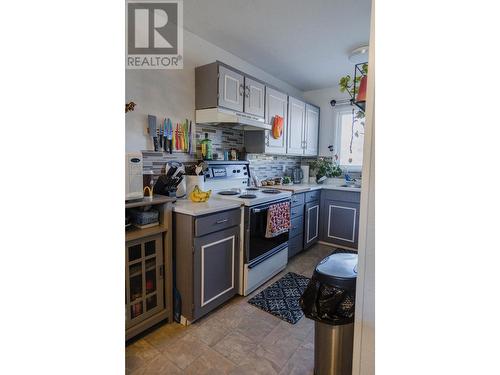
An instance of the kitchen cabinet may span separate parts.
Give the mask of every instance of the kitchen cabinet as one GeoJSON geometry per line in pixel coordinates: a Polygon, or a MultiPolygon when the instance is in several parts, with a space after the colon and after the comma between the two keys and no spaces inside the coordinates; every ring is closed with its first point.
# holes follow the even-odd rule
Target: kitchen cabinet
{"type": "Polygon", "coordinates": [[[260,118],[264,118],[265,112],[265,94],[266,88],[264,83],[236,69],[217,61],[213,63],[201,66],[195,68],[195,106],[197,110],[219,107],[260,118]]]}
{"type": "Polygon", "coordinates": [[[287,149],[288,154],[310,156],[317,155],[318,151],[319,119],[319,108],[310,104],[305,103],[289,96],[288,115],[287,149]]]}
{"type": "Polygon", "coordinates": [[[156,209],[159,213],[159,225],[143,229],[133,228],[126,231],[125,236],[125,314],[126,340],[130,339],[162,321],[173,322],[173,301],[172,297],[173,285],[172,252],[172,206],[176,199],[155,194],[153,200],[145,199],[137,201],[125,202],[126,216],[130,209],[156,209]]]}
{"type": "Polygon", "coordinates": [[[291,224],[289,232],[288,251],[288,258],[295,256],[303,250],[304,232],[304,207],[305,193],[297,193],[292,195],[291,200],[291,211],[290,216],[291,220],[291,224]]]}
{"type": "Polygon", "coordinates": [[[164,278],[163,249],[162,236],[161,238],[161,234],[126,242],[126,327],[127,329],[145,320],[164,308],[163,290],[164,278]]]}
{"type": "Polygon", "coordinates": [[[193,217],[185,214],[175,213],[174,219],[175,227],[175,246],[174,253],[176,277],[175,287],[179,295],[181,310],[181,323],[188,324],[206,314],[237,294],[239,276],[240,238],[240,209],[233,209],[206,215],[193,217]]]}
{"type": "Polygon", "coordinates": [[[241,112],[243,112],[244,104],[244,94],[245,90],[244,83],[244,76],[223,66],[219,66],[219,96],[218,105],[230,109],[241,112]]]}
{"type": "Polygon", "coordinates": [[[265,111],[264,112],[265,94],[265,85],[262,83],[248,77],[245,77],[244,112],[255,116],[264,117],[265,111]]]}
{"type": "Polygon", "coordinates": [[[318,154],[318,146],[319,124],[319,108],[309,104],[306,104],[305,113],[305,118],[304,141],[304,155],[313,156],[318,154]]]}
{"type": "Polygon", "coordinates": [[[299,100],[289,96],[288,105],[288,121],[287,144],[287,153],[293,155],[304,155],[304,140],[305,122],[305,118],[306,104],[299,100]]]}
{"type": "Polygon", "coordinates": [[[335,245],[339,245],[351,248],[356,249],[358,244],[360,196],[360,192],[353,192],[325,190],[322,194],[321,199],[321,208],[320,213],[321,219],[320,236],[322,241],[335,245]]]}
{"type": "Polygon", "coordinates": [[[272,131],[268,130],[256,131],[249,131],[245,133],[245,147],[247,152],[252,153],[277,154],[286,154],[287,152],[288,107],[288,95],[268,87],[266,87],[265,102],[265,122],[272,125],[275,116],[279,116],[283,117],[283,134],[276,140],[272,135],[272,131]]]}
{"type": "Polygon", "coordinates": [[[320,204],[320,200],[316,200],[305,204],[304,211],[304,249],[309,248],[319,240],[319,226],[320,204]]]}

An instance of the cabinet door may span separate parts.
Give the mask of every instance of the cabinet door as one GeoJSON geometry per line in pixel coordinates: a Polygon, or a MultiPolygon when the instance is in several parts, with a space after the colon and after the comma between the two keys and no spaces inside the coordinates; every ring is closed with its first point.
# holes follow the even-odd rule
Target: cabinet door
{"type": "Polygon", "coordinates": [[[304,235],[304,248],[308,248],[318,241],[319,237],[319,208],[320,206],[319,201],[314,201],[306,204],[305,207],[305,212],[304,235]]]}
{"type": "Polygon", "coordinates": [[[249,114],[261,117],[264,117],[265,89],[265,85],[264,84],[246,77],[245,78],[245,90],[244,111],[249,114]]]}
{"type": "Polygon", "coordinates": [[[126,253],[126,329],[144,320],[158,312],[164,309],[164,298],[163,294],[164,274],[163,249],[161,234],[149,237],[127,242],[125,247],[126,253]]]}
{"type": "Polygon", "coordinates": [[[305,115],[305,103],[301,101],[291,97],[289,97],[288,104],[288,122],[287,153],[289,154],[302,155],[304,151],[304,146],[303,139],[304,141],[305,115]]]}
{"type": "Polygon", "coordinates": [[[243,112],[244,84],[244,76],[223,66],[219,66],[219,89],[218,93],[219,97],[219,106],[241,112],[243,112]]]}
{"type": "Polygon", "coordinates": [[[267,130],[265,131],[266,145],[266,153],[282,154],[286,154],[287,124],[287,115],[288,99],[287,95],[273,89],[266,87],[265,119],[267,123],[272,125],[275,116],[279,116],[283,117],[283,132],[280,138],[276,139],[272,136],[272,132],[267,130]]]}
{"type": "Polygon", "coordinates": [[[359,212],[359,204],[357,203],[339,201],[326,199],[323,204],[322,213],[324,230],[323,231],[324,241],[353,248],[357,248],[358,236],[359,212]]]}
{"type": "Polygon", "coordinates": [[[304,142],[305,146],[304,153],[306,155],[318,155],[318,146],[319,124],[319,108],[308,104],[306,105],[305,124],[305,137],[304,142]]]}
{"type": "Polygon", "coordinates": [[[239,256],[239,242],[238,237],[239,231],[239,227],[235,227],[217,232],[200,237],[194,238],[194,319],[198,318],[212,310],[236,294],[237,288],[239,256]]]}

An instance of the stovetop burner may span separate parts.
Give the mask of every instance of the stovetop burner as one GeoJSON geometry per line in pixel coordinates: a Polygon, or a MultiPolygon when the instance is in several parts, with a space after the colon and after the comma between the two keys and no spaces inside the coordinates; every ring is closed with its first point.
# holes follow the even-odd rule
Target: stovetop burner
{"type": "Polygon", "coordinates": [[[253,194],[242,194],[244,195],[240,195],[239,198],[246,199],[252,199],[257,198],[257,196],[253,194]]]}
{"type": "Polygon", "coordinates": [[[250,191],[256,191],[260,189],[254,187],[250,187],[245,190],[250,191]]]}
{"type": "Polygon", "coordinates": [[[272,194],[277,194],[281,192],[279,190],[269,189],[265,189],[261,191],[263,192],[261,193],[272,194]]]}
{"type": "Polygon", "coordinates": [[[229,195],[234,195],[241,194],[237,191],[221,191],[217,193],[221,195],[226,195],[231,196],[229,195]]]}

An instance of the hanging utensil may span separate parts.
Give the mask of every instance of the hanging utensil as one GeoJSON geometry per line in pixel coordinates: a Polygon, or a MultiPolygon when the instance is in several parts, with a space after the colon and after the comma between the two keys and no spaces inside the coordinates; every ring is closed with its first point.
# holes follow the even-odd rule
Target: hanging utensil
{"type": "Polygon", "coordinates": [[[158,151],[158,144],[157,131],[156,120],[156,116],[150,115],[148,115],[148,128],[150,136],[153,138],[154,150],[154,151],[158,151]]]}

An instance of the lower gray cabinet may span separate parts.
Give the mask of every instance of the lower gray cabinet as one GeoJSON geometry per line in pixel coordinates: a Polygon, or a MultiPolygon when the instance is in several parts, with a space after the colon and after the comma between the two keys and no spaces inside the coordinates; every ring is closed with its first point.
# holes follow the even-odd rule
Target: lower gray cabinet
{"type": "Polygon", "coordinates": [[[240,208],[207,215],[195,217],[175,212],[174,219],[175,232],[174,249],[175,287],[176,292],[174,296],[177,313],[180,306],[181,324],[191,322],[203,316],[237,294],[239,275],[240,238],[239,238],[240,208]]]}
{"type": "Polygon", "coordinates": [[[238,227],[234,227],[224,230],[200,237],[195,238],[194,243],[194,316],[198,317],[207,313],[236,294],[237,288],[239,256],[238,227]]]}
{"type": "Polygon", "coordinates": [[[352,248],[357,248],[358,242],[359,210],[359,203],[358,203],[327,199],[322,200],[321,212],[322,222],[322,234],[321,236],[323,241],[352,248]]]}
{"type": "Polygon", "coordinates": [[[319,200],[307,203],[306,203],[304,211],[304,249],[308,248],[314,244],[319,240],[319,222],[320,208],[320,204],[319,200]]]}

